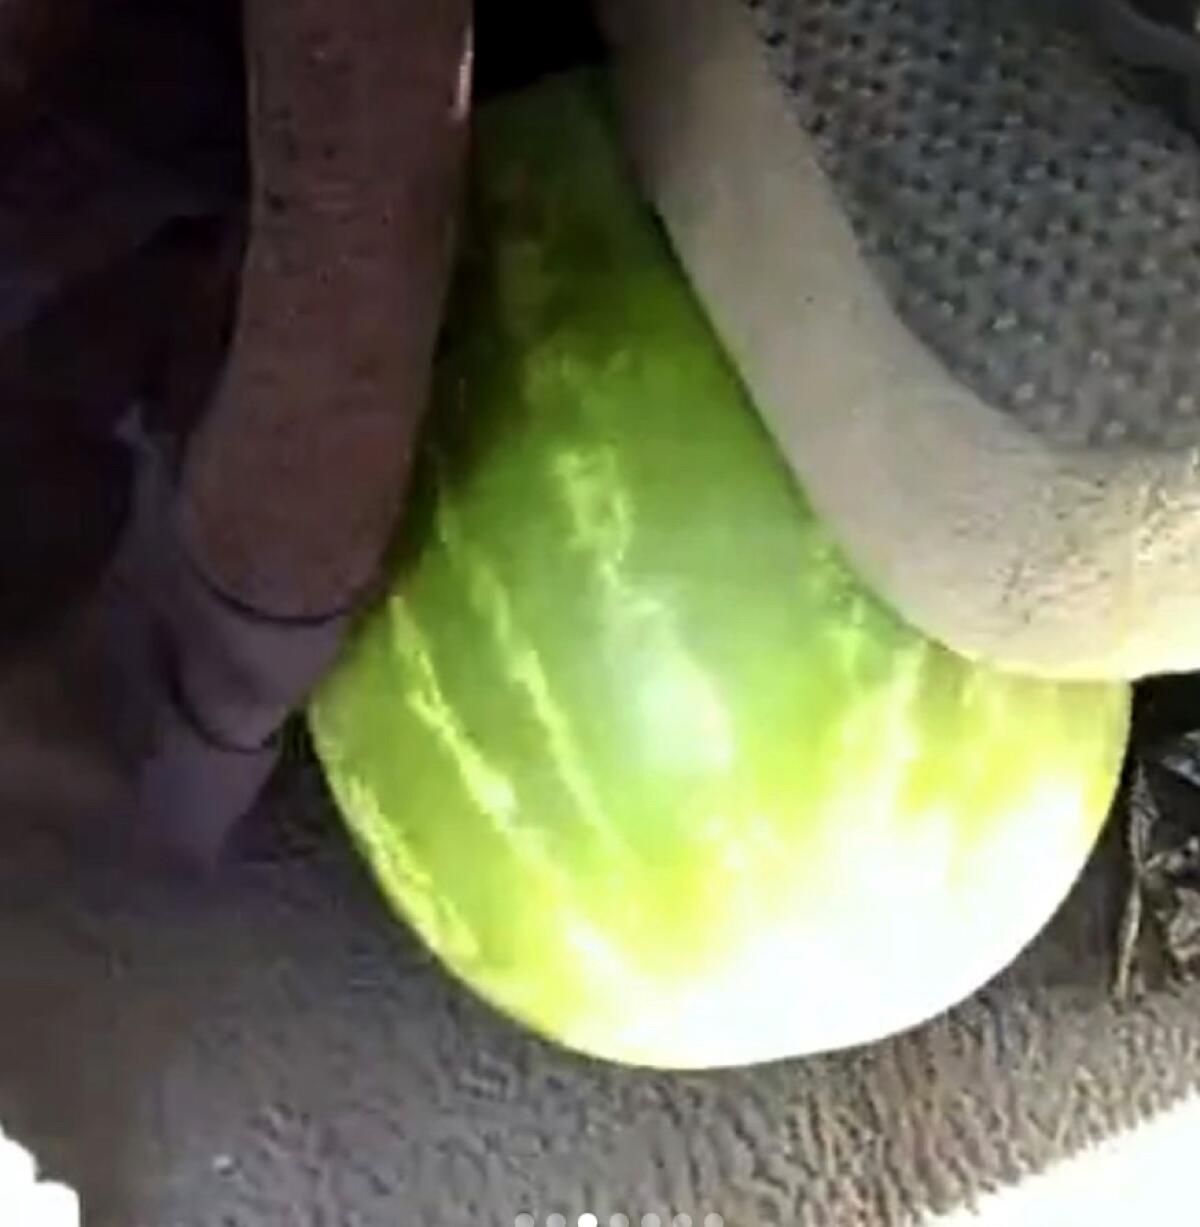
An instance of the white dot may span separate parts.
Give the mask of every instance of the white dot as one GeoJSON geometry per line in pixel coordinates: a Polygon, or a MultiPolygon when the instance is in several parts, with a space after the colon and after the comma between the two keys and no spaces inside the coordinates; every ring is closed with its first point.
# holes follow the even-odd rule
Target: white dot
{"type": "Polygon", "coordinates": [[[689,1214],[683,1213],[676,1215],[673,1221],[673,1227],[692,1227],[692,1220],[689,1214]]]}
{"type": "Polygon", "coordinates": [[[719,1213],[709,1213],[705,1219],[705,1227],[724,1227],[724,1219],[719,1213]]]}
{"type": "Polygon", "coordinates": [[[578,1227],[598,1227],[598,1220],[595,1214],[589,1213],[581,1214],[578,1220],[578,1227]]]}
{"type": "Polygon", "coordinates": [[[535,1227],[535,1220],[533,1214],[523,1213],[517,1216],[514,1222],[514,1227],[535,1227]]]}
{"type": "Polygon", "coordinates": [[[661,1219],[656,1213],[648,1213],[642,1217],[641,1223],[641,1227],[661,1227],[661,1219]]]}
{"type": "Polygon", "coordinates": [[[566,1220],[564,1216],[557,1213],[549,1215],[546,1221],[546,1227],[566,1227],[566,1220]]]}
{"type": "Polygon", "coordinates": [[[611,1216],[609,1223],[609,1227],[630,1227],[630,1220],[624,1213],[616,1213],[611,1216]]]}

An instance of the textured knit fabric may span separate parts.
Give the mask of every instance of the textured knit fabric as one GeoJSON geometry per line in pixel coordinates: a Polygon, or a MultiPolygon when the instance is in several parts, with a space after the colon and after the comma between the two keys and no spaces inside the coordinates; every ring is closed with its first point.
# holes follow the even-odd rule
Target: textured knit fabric
{"type": "Polygon", "coordinates": [[[1200,400],[1195,357],[1200,341],[1200,147],[1186,130],[1056,7],[1006,0],[750,0],[768,57],[800,123],[810,132],[863,247],[908,325],[985,399],[1060,442],[1091,445],[1124,441],[1171,447],[1200,439],[1200,400]]]}

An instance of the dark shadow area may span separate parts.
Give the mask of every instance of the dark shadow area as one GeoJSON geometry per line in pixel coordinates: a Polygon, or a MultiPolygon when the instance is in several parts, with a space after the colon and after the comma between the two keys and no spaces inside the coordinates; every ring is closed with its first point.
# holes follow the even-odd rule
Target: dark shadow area
{"type": "Polygon", "coordinates": [[[544,74],[563,70],[601,56],[601,44],[587,0],[523,0],[510,4],[488,2],[476,4],[476,93],[480,100],[526,85],[544,74]]]}

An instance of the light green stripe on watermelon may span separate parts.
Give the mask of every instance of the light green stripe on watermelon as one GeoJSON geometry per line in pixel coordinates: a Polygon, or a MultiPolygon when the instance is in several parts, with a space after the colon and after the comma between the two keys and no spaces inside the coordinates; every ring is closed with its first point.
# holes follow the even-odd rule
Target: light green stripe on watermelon
{"type": "Polygon", "coordinates": [[[617,1060],[675,1066],[740,1063],[856,1042],[914,1022],[960,998],[1008,961],[1045,921],[1081,868],[1112,795],[1127,728],[1126,688],[1053,685],[1003,675],[959,659],[905,627],[859,585],[782,465],[636,189],[615,143],[603,91],[591,78],[567,77],[487,108],[479,120],[465,250],[436,381],[436,404],[392,587],[311,709],[315,738],[341,809],[388,896],[450,968],[498,1007],[568,1045],[617,1060]]]}

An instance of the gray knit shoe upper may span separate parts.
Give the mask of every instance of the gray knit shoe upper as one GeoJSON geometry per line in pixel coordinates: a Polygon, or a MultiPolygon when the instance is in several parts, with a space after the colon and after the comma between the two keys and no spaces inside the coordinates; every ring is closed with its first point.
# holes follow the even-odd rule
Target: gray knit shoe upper
{"type": "Polygon", "coordinates": [[[1026,672],[1066,678],[1126,678],[1200,668],[1200,139],[1200,42],[1178,0],[598,0],[629,152],[647,197],[661,216],[684,270],[787,463],[861,575],[910,622],[956,650],[1026,672]]]}
{"type": "Polygon", "coordinates": [[[984,399],[1057,442],[1078,446],[1130,442],[1173,447],[1200,441],[1200,145],[1164,108],[1149,104],[1100,46],[1051,6],[1015,0],[747,0],[790,105],[811,137],[860,243],[906,324],[984,399]]]}

